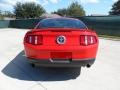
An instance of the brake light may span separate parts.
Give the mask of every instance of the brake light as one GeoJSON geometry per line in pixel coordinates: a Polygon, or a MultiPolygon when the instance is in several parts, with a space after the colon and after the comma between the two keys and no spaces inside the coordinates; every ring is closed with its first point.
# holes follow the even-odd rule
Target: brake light
{"type": "Polygon", "coordinates": [[[26,38],[26,42],[30,44],[37,45],[42,45],[43,43],[43,39],[42,35],[28,35],[26,38]]]}
{"type": "Polygon", "coordinates": [[[80,45],[85,45],[83,46],[91,45],[97,43],[97,41],[96,36],[88,35],[81,35],[80,38],[80,45]]]}

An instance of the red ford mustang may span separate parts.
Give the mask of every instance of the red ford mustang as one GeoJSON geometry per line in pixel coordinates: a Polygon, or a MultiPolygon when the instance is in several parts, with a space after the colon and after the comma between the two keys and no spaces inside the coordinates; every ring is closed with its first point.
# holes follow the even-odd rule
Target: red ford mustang
{"type": "Polygon", "coordinates": [[[24,38],[24,43],[25,53],[27,58],[29,62],[32,66],[43,66],[62,67],[78,67],[85,66],[89,67],[93,64],[95,60],[98,47],[98,38],[95,32],[91,30],[89,30],[85,24],[81,21],[77,19],[70,18],[66,18],[60,17],[62,18],[47,18],[40,21],[33,30],[27,32],[24,38]]]}

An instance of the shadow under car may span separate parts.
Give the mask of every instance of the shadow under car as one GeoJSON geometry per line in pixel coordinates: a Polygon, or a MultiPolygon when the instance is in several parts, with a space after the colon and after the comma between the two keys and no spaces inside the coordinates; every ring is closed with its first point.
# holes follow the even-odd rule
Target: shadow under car
{"type": "Polygon", "coordinates": [[[81,72],[81,68],[57,68],[53,67],[55,68],[43,67],[39,67],[33,68],[27,61],[25,56],[24,51],[21,51],[11,62],[6,65],[2,71],[4,74],[12,78],[20,79],[21,80],[36,81],[62,81],[66,80],[75,79],[79,76],[81,72]]]}

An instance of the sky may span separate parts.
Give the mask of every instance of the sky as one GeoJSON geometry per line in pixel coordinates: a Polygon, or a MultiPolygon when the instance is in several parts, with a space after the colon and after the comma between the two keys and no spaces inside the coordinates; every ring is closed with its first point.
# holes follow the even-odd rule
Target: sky
{"type": "Polygon", "coordinates": [[[28,2],[34,2],[39,4],[42,5],[47,12],[50,13],[57,10],[58,9],[62,8],[66,8],[73,2],[78,1],[82,6],[86,12],[86,15],[108,15],[108,13],[112,7],[112,5],[118,0],[0,0],[0,10],[3,11],[9,11],[13,12],[14,11],[14,7],[17,1],[18,2],[23,2],[21,3],[28,2]]]}

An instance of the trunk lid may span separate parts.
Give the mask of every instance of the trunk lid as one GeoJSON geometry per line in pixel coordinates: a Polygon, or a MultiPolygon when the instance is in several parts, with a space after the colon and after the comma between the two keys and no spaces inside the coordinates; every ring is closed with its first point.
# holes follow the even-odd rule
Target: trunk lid
{"type": "Polygon", "coordinates": [[[42,35],[43,37],[43,45],[50,46],[64,45],[67,46],[76,46],[80,45],[80,35],[83,35],[87,32],[89,32],[85,29],[80,29],[66,28],[51,28],[47,29],[36,29],[32,31],[32,34],[38,35],[42,35]]]}

